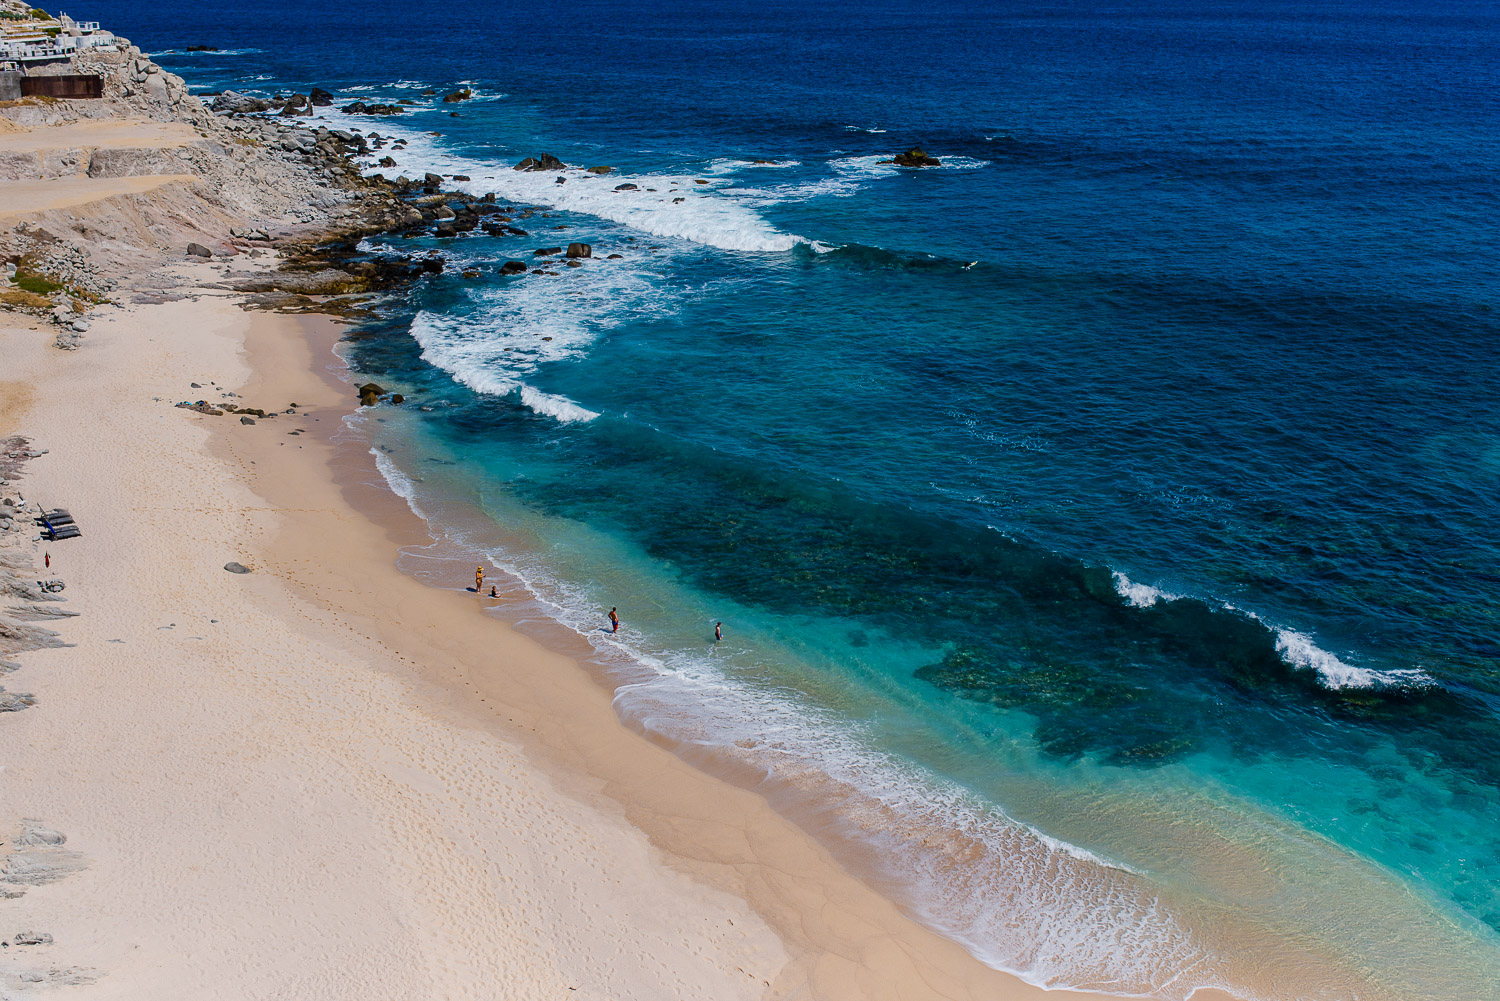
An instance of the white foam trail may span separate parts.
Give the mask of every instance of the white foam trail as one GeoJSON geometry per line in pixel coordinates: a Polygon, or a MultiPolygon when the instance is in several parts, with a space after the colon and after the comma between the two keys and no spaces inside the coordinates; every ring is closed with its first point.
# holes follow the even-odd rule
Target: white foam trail
{"type": "MultiPolygon", "coordinates": [[[[441,313],[421,310],[412,321],[410,332],[422,350],[422,358],[476,392],[499,396],[516,394],[521,403],[537,413],[565,422],[587,422],[600,414],[566,397],[541,391],[529,382],[545,365],[583,357],[600,334],[626,321],[668,315],[675,310],[679,292],[663,287],[658,274],[648,269],[658,260],[635,252],[635,256],[617,261],[593,260],[562,278],[528,274],[511,278],[502,284],[467,288],[468,303],[441,313]]],[[[446,255],[458,268],[467,263],[461,244],[446,255]]]]}
{"type": "Polygon", "coordinates": [[[397,168],[370,167],[367,171],[421,176],[425,172],[466,175],[472,180],[447,182],[451,188],[474,194],[493,192],[501,199],[597,216],[658,237],[676,238],[729,250],[769,252],[785,251],[809,240],[774,228],[744,201],[695,182],[702,175],[631,175],[616,173],[601,176],[573,167],[560,171],[517,172],[511,162],[479,159],[456,154],[410,122],[380,116],[330,115],[322,108],[318,117],[332,127],[353,128],[407,140],[406,150],[381,150],[397,160],[397,168]],[[618,191],[617,185],[636,184],[636,190],[618,191]]]}
{"type": "Polygon", "coordinates": [[[522,384],[519,388],[519,394],[523,403],[534,412],[552,417],[564,423],[587,422],[597,418],[600,414],[582,407],[564,396],[542,392],[528,385],[522,384]]]}
{"type": "Polygon", "coordinates": [[[1123,573],[1114,572],[1112,576],[1116,592],[1135,608],[1148,608],[1161,601],[1174,601],[1183,596],[1161,590],[1153,586],[1134,582],[1123,573]]]}
{"type": "Polygon", "coordinates": [[[416,487],[413,481],[391,461],[387,455],[376,448],[372,447],[368,450],[373,457],[377,468],[393,493],[405,500],[410,510],[418,517],[426,520],[427,516],[419,505],[416,499],[416,487]]]}
{"type": "Polygon", "coordinates": [[[1376,670],[1351,665],[1317,646],[1310,636],[1288,629],[1275,629],[1276,649],[1287,662],[1295,666],[1315,671],[1322,685],[1330,689],[1420,686],[1431,683],[1431,678],[1418,669],[1376,670]]]}
{"type": "MultiPolygon", "coordinates": [[[[1323,687],[1331,689],[1391,687],[1418,687],[1432,683],[1432,678],[1419,669],[1376,670],[1352,665],[1318,646],[1309,635],[1289,629],[1276,627],[1254,614],[1223,602],[1221,606],[1226,611],[1247,615],[1274,632],[1277,653],[1291,666],[1314,671],[1323,687]]],[[[1133,607],[1146,609],[1159,603],[1178,600],[1184,597],[1149,585],[1135,582],[1121,572],[1112,572],[1115,591],[1133,607]]]]}

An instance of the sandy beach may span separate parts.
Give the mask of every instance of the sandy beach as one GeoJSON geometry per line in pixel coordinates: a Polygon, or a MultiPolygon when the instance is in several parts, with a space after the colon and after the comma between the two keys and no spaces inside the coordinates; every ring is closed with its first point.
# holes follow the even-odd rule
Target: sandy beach
{"type": "Polygon", "coordinates": [[[396,570],[399,549],[427,542],[426,527],[383,482],[365,445],[339,433],[358,400],[333,350],[345,328],[309,296],[375,287],[367,274],[291,259],[319,235],[374,232],[422,214],[348,167],[354,140],[262,120],[220,120],[128,42],[90,64],[107,74],[105,102],[13,102],[0,117],[0,224],[15,283],[0,319],[0,438],[6,441],[0,611],[0,751],[0,998],[210,998],[973,999],[1012,1001],[1057,995],[995,970],[904,914],[757,794],[700,770],[618,719],[609,687],[582,667],[563,630],[549,646],[484,612],[491,600],[465,591],[473,566],[452,566],[436,587],[396,570]],[[32,516],[58,506],[71,511],[82,537],[41,542],[32,516]],[[270,291],[308,315],[264,311],[267,301],[230,288],[270,291]],[[230,403],[257,416],[206,412],[230,403]]]}
{"type": "MultiPolygon", "coordinates": [[[[0,327],[0,435],[23,435],[40,451],[6,492],[72,511],[84,537],[39,545],[12,532],[7,552],[50,561],[75,617],[54,624],[65,646],[24,653],[5,687],[34,697],[35,706],[1,717],[2,933],[47,935],[46,944],[10,946],[0,957],[0,987],[17,998],[66,984],[77,997],[597,997],[1027,998],[1044,993],[990,968],[904,917],[756,796],[701,773],[617,722],[607,693],[571,660],[480,614],[474,598],[426,586],[394,570],[396,546],[418,540],[423,527],[378,482],[371,460],[332,441],[353,392],[337,383],[333,320],[241,311],[232,293],[206,292],[172,302],[100,307],[80,351],[56,351],[49,327],[12,316],[0,327]],[[173,407],[178,400],[218,399],[237,391],[242,406],[298,411],[250,424],[173,407]]],[[[174,282],[212,280],[212,265],[170,265],[174,282]]]]}

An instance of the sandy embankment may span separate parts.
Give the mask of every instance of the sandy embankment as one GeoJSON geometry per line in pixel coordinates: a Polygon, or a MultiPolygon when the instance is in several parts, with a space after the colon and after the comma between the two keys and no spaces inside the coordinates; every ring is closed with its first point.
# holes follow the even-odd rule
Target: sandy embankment
{"type": "Polygon", "coordinates": [[[64,833],[84,868],[0,904],[0,935],[46,931],[54,944],[11,947],[0,958],[0,988],[25,995],[48,984],[91,980],[78,997],[525,998],[1022,998],[1044,993],[983,967],[960,949],[908,921],[754,795],[704,775],[617,723],[606,694],[574,663],[479,613],[472,599],[427,587],[393,570],[394,544],[415,539],[420,527],[387,496],[380,525],[350,506],[372,471],[326,440],[350,401],[321,376],[335,332],[328,320],[243,314],[225,297],[103,310],[78,353],[56,352],[49,331],[7,319],[1,332],[0,433],[23,432],[51,453],[29,463],[24,494],[74,511],[85,537],[46,546],[76,617],[59,626],[70,647],[27,653],[6,686],[36,695],[36,707],[0,717],[0,826],[11,850],[23,818],[64,833]],[[306,414],[243,425],[234,417],[200,417],[170,404],[247,382],[246,405],[304,404],[306,414]],[[224,572],[229,559],[255,567],[249,576],[224,572]]]}

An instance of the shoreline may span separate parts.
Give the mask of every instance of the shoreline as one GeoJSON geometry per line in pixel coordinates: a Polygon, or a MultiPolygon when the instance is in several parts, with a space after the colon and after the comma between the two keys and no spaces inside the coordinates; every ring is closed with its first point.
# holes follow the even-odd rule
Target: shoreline
{"type": "MultiPolygon", "coordinates": [[[[478,725],[520,742],[550,779],[593,804],[619,811],[679,868],[703,882],[746,899],[793,953],[772,995],[845,999],[918,996],[1026,999],[1105,996],[1086,992],[1044,989],[985,965],[956,943],[920,925],[837,863],[822,845],[775,810],[762,796],[684,760],[667,742],[633,727],[617,716],[608,683],[579,662],[588,650],[557,623],[543,629],[553,643],[475,609],[475,596],[424,583],[396,567],[397,551],[432,543],[428,528],[388,486],[362,442],[334,442],[344,426],[327,420],[312,438],[323,450],[322,471],[357,518],[337,520],[345,541],[330,544],[329,526],[299,512],[286,514],[281,535],[264,550],[268,560],[285,568],[285,582],[302,596],[355,622],[429,686],[426,694],[478,725]],[[335,572],[310,555],[320,546],[342,553],[383,545],[389,546],[378,566],[344,567],[335,572]],[[523,651],[507,664],[474,664],[479,651],[500,638],[523,651]],[[428,635],[420,638],[406,622],[370,611],[378,606],[407,617],[420,608],[428,635]],[[845,966],[835,958],[859,955],[872,959],[883,949],[891,954],[874,969],[845,966]],[[318,566],[320,581],[295,571],[295,562],[318,566]],[[944,983],[929,994],[911,994],[917,985],[944,983]],[[346,590],[358,596],[355,609],[335,595],[346,590]]],[[[330,397],[317,397],[312,382],[297,386],[291,396],[311,398],[335,413],[348,413],[353,404],[355,378],[342,379],[334,347],[343,331],[333,322],[321,323],[301,364],[287,364],[286,349],[264,325],[250,329],[245,348],[254,376],[242,396],[268,396],[260,373],[271,370],[314,374],[330,397]]],[[[255,493],[275,502],[287,484],[251,478],[255,493]]],[[[469,568],[454,559],[453,585],[461,587],[469,568]]],[[[1230,997],[1205,988],[1194,996],[1203,1001],[1230,997]]],[[[498,604],[525,585],[509,580],[498,604]]],[[[260,441],[258,455],[268,461],[270,448],[260,441]]]]}
{"type": "MultiPolygon", "coordinates": [[[[310,945],[264,961],[283,978],[289,959],[350,982],[444,963],[454,968],[443,996],[467,996],[489,983],[475,966],[498,948],[510,963],[539,965],[509,942],[528,937],[542,953],[631,939],[653,962],[595,972],[597,996],[637,996],[619,985],[634,978],[643,996],[1042,998],[1044,991],[991,968],[913,921],[846,871],[759,796],[703,773],[617,719],[609,695],[575,662],[395,568],[394,549],[425,538],[425,529],[375,474],[370,458],[329,440],[350,408],[348,388],[332,384],[336,320],[239,311],[239,295],[205,292],[200,300],[103,310],[78,354],[53,350],[41,325],[5,323],[2,336],[31,397],[7,392],[3,431],[29,433],[49,455],[33,462],[20,487],[74,510],[85,538],[46,547],[80,614],[57,627],[67,647],[27,652],[12,679],[35,695],[37,705],[3,720],[18,742],[2,773],[7,828],[25,818],[61,832],[80,867],[5,903],[14,920],[52,935],[54,944],[8,951],[0,971],[21,979],[34,958],[52,963],[44,983],[93,983],[91,997],[131,997],[139,990],[256,982],[241,958],[271,947],[276,920],[290,921],[310,945]],[[491,754],[506,757],[508,783],[546,792],[523,819],[543,825],[571,812],[595,854],[577,858],[578,842],[548,844],[552,859],[537,860],[534,831],[501,823],[413,841],[406,829],[497,809],[489,788],[460,781],[453,768],[485,768],[491,754]],[[171,407],[189,381],[209,380],[263,406],[299,402],[301,414],[248,426],[171,407]],[[453,931],[492,913],[516,863],[527,858],[554,913],[453,931]],[[399,907],[360,877],[371,866],[423,882],[443,907],[402,897],[399,907]],[[363,922],[370,904],[406,925],[444,928],[377,962],[371,936],[389,946],[390,921],[363,922]],[[111,427],[97,427],[83,399],[110,401],[111,427]],[[333,942],[347,959],[323,968],[308,954],[333,942]],[[452,745],[435,768],[430,753],[414,733],[452,745]],[[587,882],[603,875],[635,883],[631,894],[587,882]],[[219,568],[229,558],[252,566],[243,578],[219,568]],[[160,844],[164,822],[190,844],[160,844]],[[222,622],[235,639],[214,643],[222,622]],[[301,877],[282,887],[282,866],[301,877]],[[266,815],[245,815],[246,798],[266,815]],[[619,921],[599,926],[600,908],[619,921]]],[[[590,964],[576,958],[551,965],[551,975],[590,964]]],[[[313,996],[353,996],[329,986],[313,996]]]]}

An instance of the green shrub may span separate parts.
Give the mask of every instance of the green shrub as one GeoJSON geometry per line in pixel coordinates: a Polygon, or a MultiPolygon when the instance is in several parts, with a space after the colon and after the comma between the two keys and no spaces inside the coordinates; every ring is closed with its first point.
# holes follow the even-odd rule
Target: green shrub
{"type": "Polygon", "coordinates": [[[22,290],[33,294],[46,296],[63,289],[63,285],[59,284],[33,272],[18,270],[14,278],[15,285],[22,290]]]}
{"type": "Polygon", "coordinates": [[[29,13],[32,18],[40,20],[53,20],[52,16],[44,10],[39,8],[32,8],[29,13]]]}

